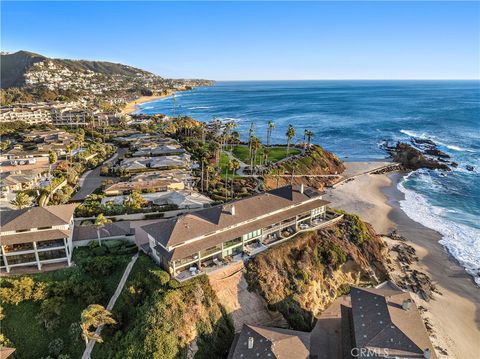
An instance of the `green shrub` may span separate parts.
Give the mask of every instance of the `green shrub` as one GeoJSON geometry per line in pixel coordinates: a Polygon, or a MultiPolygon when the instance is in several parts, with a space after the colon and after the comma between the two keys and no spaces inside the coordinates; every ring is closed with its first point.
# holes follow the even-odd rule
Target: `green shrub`
{"type": "Polygon", "coordinates": [[[309,281],[309,277],[307,273],[304,270],[300,269],[297,273],[296,275],[297,279],[298,279],[306,283],[309,281]]]}
{"type": "Polygon", "coordinates": [[[170,280],[170,274],[165,271],[158,269],[151,269],[149,272],[156,278],[157,278],[162,286],[166,285],[167,283],[170,284],[169,282],[170,280]]]}
{"type": "Polygon", "coordinates": [[[63,340],[60,338],[56,338],[50,342],[48,346],[49,354],[53,355],[55,357],[59,356],[62,350],[63,350],[64,344],[63,340]]]}
{"type": "MultiPolygon", "coordinates": [[[[119,263],[118,259],[114,257],[108,256],[100,256],[87,260],[83,265],[85,271],[94,277],[99,276],[105,276],[111,274],[115,269],[119,263]]],[[[99,247],[94,250],[103,249],[107,249],[104,247],[99,247]]]]}

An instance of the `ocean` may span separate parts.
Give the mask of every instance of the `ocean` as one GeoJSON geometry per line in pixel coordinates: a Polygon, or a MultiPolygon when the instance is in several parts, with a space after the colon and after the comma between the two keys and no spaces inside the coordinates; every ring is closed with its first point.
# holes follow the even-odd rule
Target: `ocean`
{"type": "Polygon", "coordinates": [[[242,82],[219,82],[213,87],[198,88],[175,96],[139,105],[139,112],[150,114],[158,113],[188,115],[203,121],[216,119],[236,121],[242,140],[247,140],[249,127],[253,121],[256,136],[266,142],[268,120],[274,120],[275,126],[271,142],[286,143],[286,128],[291,123],[297,131],[295,141],[302,142],[304,129],[308,129],[314,132],[313,141],[335,153],[345,161],[368,161],[385,159],[385,153],[379,146],[383,140],[408,142],[411,136],[434,140],[441,150],[449,154],[460,166],[446,175],[436,171],[419,170],[406,175],[397,187],[405,195],[405,200],[401,201],[401,208],[411,218],[427,227],[438,231],[443,237],[441,242],[446,248],[466,269],[480,286],[480,81],[248,81],[242,82]],[[474,166],[474,171],[467,170],[467,166],[474,166]]]}

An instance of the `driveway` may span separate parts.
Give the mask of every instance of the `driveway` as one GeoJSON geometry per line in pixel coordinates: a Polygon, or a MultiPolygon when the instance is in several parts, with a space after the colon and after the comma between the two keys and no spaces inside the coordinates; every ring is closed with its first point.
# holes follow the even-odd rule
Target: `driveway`
{"type": "MultiPolygon", "coordinates": [[[[70,202],[79,202],[84,200],[98,188],[101,187],[102,182],[110,177],[101,176],[100,173],[102,164],[94,169],[86,172],[80,177],[79,181],[79,185],[80,189],[70,200],[70,202]]],[[[128,150],[127,148],[118,148],[117,152],[109,159],[103,163],[105,164],[109,163],[115,160],[120,156],[124,155],[128,150]]]]}

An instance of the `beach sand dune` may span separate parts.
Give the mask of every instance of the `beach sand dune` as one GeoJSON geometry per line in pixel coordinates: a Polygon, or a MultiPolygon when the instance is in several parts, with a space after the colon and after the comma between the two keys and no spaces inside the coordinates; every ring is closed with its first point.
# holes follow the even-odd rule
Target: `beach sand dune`
{"type": "MultiPolygon", "coordinates": [[[[426,302],[416,297],[419,304],[428,310],[424,315],[433,326],[435,337],[431,340],[440,347],[447,349],[448,355],[438,355],[441,358],[475,359],[480,357],[480,289],[474,283],[472,279],[465,271],[445,250],[438,242],[442,238],[439,234],[410,219],[400,208],[399,203],[403,198],[403,194],[397,189],[396,185],[401,178],[400,174],[388,175],[362,175],[331,190],[326,194],[325,199],[331,201],[333,207],[358,214],[364,220],[372,224],[378,233],[386,233],[390,230],[395,228],[400,234],[408,239],[407,243],[415,248],[419,261],[414,264],[415,268],[429,275],[441,294],[434,294],[434,299],[426,302]]],[[[362,166],[358,163],[354,163],[348,171],[358,171],[362,166]]]]}

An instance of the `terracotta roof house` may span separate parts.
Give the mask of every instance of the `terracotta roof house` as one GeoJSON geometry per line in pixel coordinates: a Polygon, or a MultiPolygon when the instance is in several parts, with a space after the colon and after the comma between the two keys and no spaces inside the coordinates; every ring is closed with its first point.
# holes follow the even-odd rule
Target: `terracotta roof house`
{"type": "Polygon", "coordinates": [[[1,258],[0,269],[8,272],[15,267],[36,266],[40,271],[43,264],[66,262],[69,267],[71,263],[72,247],[73,215],[75,204],[40,207],[34,207],[2,212],[0,218],[1,231],[0,236],[2,254],[1,258]]]}
{"type": "Polygon", "coordinates": [[[167,170],[163,171],[158,171],[141,173],[134,176],[127,181],[114,183],[105,187],[103,191],[105,195],[110,196],[128,194],[135,190],[141,191],[148,190],[156,192],[178,190],[182,190],[189,186],[192,180],[191,175],[189,172],[181,170],[167,170]]]}
{"type": "Polygon", "coordinates": [[[392,282],[385,282],[375,288],[366,288],[352,287],[350,295],[337,298],[332,304],[318,319],[314,328],[310,333],[290,330],[245,325],[235,338],[230,350],[229,359],[283,358],[296,359],[347,359],[360,358],[437,359],[436,355],[419,312],[409,293],[403,291],[392,282]]]}
{"type": "Polygon", "coordinates": [[[328,222],[326,218],[326,201],[322,200],[322,193],[312,188],[286,186],[250,197],[192,212],[170,219],[162,219],[137,229],[148,234],[152,256],[159,264],[179,279],[187,273],[207,272],[221,263],[237,258],[237,255],[252,255],[261,250],[292,237],[299,231],[313,229],[328,222]]]}

